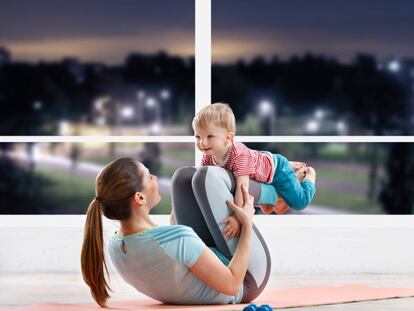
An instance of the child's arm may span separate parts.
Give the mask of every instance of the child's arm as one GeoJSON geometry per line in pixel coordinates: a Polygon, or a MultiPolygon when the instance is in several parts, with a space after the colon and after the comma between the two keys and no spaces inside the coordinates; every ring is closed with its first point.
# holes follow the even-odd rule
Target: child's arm
{"type": "MultiPolygon", "coordinates": [[[[239,222],[235,216],[230,216],[226,218],[221,222],[228,224],[224,228],[223,232],[227,237],[227,238],[231,239],[237,237],[239,237],[241,230],[241,226],[239,222]]],[[[238,204],[243,204],[243,194],[241,189],[242,185],[245,185],[247,191],[248,191],[249,181],[249,176],[245,175],[247,176],[240,176],[236,177],[236,181],[235,204],[239,206],[241,206],[238,204]]]]}

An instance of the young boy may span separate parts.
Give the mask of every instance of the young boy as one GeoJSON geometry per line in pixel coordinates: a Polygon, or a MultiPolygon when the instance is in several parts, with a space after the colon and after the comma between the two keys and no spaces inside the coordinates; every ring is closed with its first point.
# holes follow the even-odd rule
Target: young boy
{"type": "MultiPolygon", "coordinates": [[[[303,209],[309,204],[315,193],[315,179],[316,175],[314,169],[299,162],[290,162],[280,154],[272,154],[266,151],[258,151],[250,149],[241,143],[233,141],[236,131],[235,118],[231,109],[227,104],[216,103],[205,107],[198,112],[192,123],[195,134],[197,148],[203,153],[201,166],[212,165],[220,166],[232,172],[236,180],[235,204],[241,206],[242,200],[241,185],[244,184],[248,188],[250,179],[263,183],[271,184],[283,199],[279,198],[273,205],[258,205],[266,215],[274,211],[281,215],[288,210],[288,206],[294,209],[303,209]]],[[[240,225],[235,217],[231,216],[225,219],[226,226],[224,232],[229,238],[238,237],[240,232],[240,225]]]]}

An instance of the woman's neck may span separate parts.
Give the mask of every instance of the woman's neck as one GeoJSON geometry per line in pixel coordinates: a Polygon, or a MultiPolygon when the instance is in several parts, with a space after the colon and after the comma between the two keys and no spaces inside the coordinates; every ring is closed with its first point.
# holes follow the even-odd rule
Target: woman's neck
{"type": "Polygon", "coordinates": [[[131,216],[129,219],[121,221],[121,226],[120,235],[124,236],[141,232],[151,229],[157,226],[151,219],[148,214],[143,213],[139,215],[131,216]]]}

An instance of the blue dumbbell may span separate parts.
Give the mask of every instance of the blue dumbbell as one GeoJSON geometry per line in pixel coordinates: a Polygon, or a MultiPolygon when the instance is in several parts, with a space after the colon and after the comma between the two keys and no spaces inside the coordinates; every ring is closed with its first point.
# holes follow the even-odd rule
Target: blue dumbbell
{"type": "Polygon", "coordinates": [[[242,309],[244,310],[242,311],[256,311],[257,309],[257,305],[255,304],[250,304],[242,309]]]}

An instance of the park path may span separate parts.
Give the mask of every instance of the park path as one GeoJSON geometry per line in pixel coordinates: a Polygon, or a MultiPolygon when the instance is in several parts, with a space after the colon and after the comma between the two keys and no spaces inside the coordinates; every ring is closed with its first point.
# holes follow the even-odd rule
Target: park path
{"type": "MultiPolygon", "coordinates": [[[[70,158],[59,156],[43,154],[37,154],[35,157],[35,162],[38,166],[79,175],[94,178],[103,169],[104,165],[83,161],[72,162],[70,158]]],[[[325,179],[318,179],[317,182],[318,186],[321,187],[343,191],[356,192],[366,191],[366,186],[361,188],[361,184],[355,184],[325,179]]],[[[300,214],[349,214],[349,212],[322,206],[311,205],[304,210],[299,212],[300,214]]],[[[166,195],[170,195],[171,179],[163,177],[158,179],[160,193],[166,195]]],[[[20,162],[27,164],[30,161],[26,152],[21,152],[9,151],[8,156],[20,162]]],[[[186,160],[178,160],[167,157],[161,157],[161,162],[173,165],[177,165],[177,167],[185,165],[192,165],[193,162],[186,160]]],[[[325,166],[325,163],[321,162],[314,165],[316,167],[329,167],[330,163],[325,166]]],[[[297,214],[298,212],[292,211],[291,214],[297,214]]],[[[354,167],[360,171],[360,167],[354,167]]],[[[335,165],[332,169],[337,168],[335,165]]]]}

